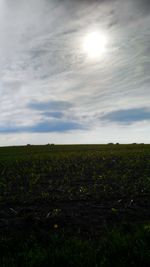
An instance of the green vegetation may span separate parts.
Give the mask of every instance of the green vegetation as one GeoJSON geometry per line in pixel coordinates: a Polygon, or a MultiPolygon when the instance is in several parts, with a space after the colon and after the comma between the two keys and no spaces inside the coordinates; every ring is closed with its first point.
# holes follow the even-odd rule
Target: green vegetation
{"type": "Polygon", "coordinates": [[[41,244],[33,243],[17,244],[14,249],[14,244],[7,244],[7,253],[6,250],[5,243],[0,245],[1,251],[2,256],[0,262],[0,266],[21,266],[25,267],[50,266],[54,267],[58,266],[67,267],[102,267],[106,266],[109,267],[114,266],[118,267],[120,266],[124,267],[129,266],[149,266],[150,260],[150,251],[149,247],[150,241],[150,225],[132,230],[132,233],[124,233],[123,231],[115,230],[105,233],[105,237],[101,237],[101,238],[94,242],[90,240],[83,240],[74,237],[70,238],[66,237],[63,235],[54,234],[50,237],[48,246],[41,246],[41,244]]]}
{"type": "Polygon", "coordinates": [[[150,145],[131,145],[110,144],[106,145],[58,145],[12,147],[0,148],[0,256],[0,266],[80,266],[95,267],[101,266],[105,267],[112,266],[149,266],[150,262],[150,145]]]}

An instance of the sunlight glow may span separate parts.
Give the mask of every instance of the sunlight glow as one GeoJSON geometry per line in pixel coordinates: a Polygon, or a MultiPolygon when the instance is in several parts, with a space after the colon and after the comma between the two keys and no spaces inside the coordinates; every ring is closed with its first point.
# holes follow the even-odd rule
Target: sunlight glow
{"type": "Polygon", "coordinates": [[[85,36],[85,38],[83,42],[83,51],[87,54],[89,58],[93,59],[97,59],[101,57],[101,55],[105,53],[107,49],[106,49],[107,47],[108,39],[106,35],[102,33],[97,31],[93,31],[85,36]]]}

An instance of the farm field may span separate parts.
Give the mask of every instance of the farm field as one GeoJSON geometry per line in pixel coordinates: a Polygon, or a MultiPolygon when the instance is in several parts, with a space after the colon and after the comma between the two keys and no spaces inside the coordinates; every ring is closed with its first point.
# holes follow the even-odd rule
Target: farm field
{"type": "Polygon", "coordinates": [[[137,144],[129,145],[106,145],[57,145],[10,147],[0,148],[0,245],[1,257],[0,266],[99,266],[131,266],[148,266],[150,262],[150,145],[137,144]],[[121,254],[120,258],[115,258],[121,254]]]}

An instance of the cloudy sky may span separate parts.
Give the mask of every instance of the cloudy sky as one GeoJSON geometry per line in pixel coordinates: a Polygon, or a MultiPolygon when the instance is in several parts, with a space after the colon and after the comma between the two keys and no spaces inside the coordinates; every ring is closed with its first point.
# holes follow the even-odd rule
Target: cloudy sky
{"type": "Polygon", "coordinates": [[[24,0],[0,0],[0,145],[17,145],[29,143],[35,144],[56,143],[99,143],[118,142],[122,143],[139,142],[150,143],[150,19],[150,0],[144,0],[24,0]],[[91,58],[92,49],[98,49],[91,40],[94,32],[105,42],[105,48],[95,52],[98,53],[91,58]]]}

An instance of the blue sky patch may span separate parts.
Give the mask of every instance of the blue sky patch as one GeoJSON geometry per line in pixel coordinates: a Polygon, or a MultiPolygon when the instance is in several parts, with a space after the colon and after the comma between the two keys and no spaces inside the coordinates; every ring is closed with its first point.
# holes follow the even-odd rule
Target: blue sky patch
{"type": "Polygon", "coordinates": [[[64,110],[68,109],[72,107],[72,104],[70,102],[64,101],[56,101],[52,100],[50,101],[41,102],[39,101],[33,101],[28,104],[28,108],[39,111],[51,111],[64,110]]]}
{"type": "Polygon", "coordinates": [[[44,112],[41,114],[45,117],[57,118],[58,119],[62,118],[64,114],[63,113],[58,111],[53,111],[55,112],[44,112]]]}
{"type": "Polygon", "coordinates": [[[41,133],[56,132],[60,132],[60,133],[68,131],[82,129],[83,127],[79,124],[75,122],[71,121],[48,121],[44,122],[40,122],[32,126],[19,126],[1,127],[0,130],[0,134],[6,133],[4,134],[17,133],[41,133]]]}
{"type": "Polygon", "coordinates": [[[132,123],[146,120],[150,120],[150,111],[148,109],[144,108],[132,108],[134,109],[119,110],[108,113],[101,117],[102,120],[112,122],[117,122],[121,124],[132,124],[132,123]]]}

